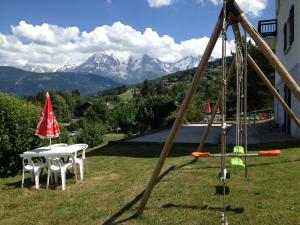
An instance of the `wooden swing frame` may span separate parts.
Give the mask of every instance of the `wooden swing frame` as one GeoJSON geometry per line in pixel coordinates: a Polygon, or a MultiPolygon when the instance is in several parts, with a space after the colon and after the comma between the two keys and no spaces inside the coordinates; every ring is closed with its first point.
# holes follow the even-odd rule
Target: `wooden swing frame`
{"type": "MultiPolygon", "coordinates": [[[[224,16],[223,13],[225,11],[234,31],[239,33],[239,28],[238,24],[242,24],[241,25],[254,41],[271,65],[279,75],[283,81],[291,91],[300,103],[300,88],[299,86],[287,70],[256,30],[249,21],[243,12],[235,1],[236,0],[227,0],[227,6],[225,10],[222,9],[219,17],[203,55],[194,75],[194,77],[184,99],[171,130],[162,150],[161,154],[144,192],[136,215],[140,215],[143,212],[159,176],[166,159],[170,152],[176,135],[181,125],[186,112],[199,82],[203,78],[205,69],[222,29],[224,16]]],[[[296,124],[300,127],[300,120],[287,104],[285,102],[249,54],[248,55],[248,62],[252,68],[256,71],[259,76],[271,92],[276,98],[296,124]]],[[[198,149],[200,152],[202,150],[218,108],[222,102],[220,96],[214,108],[206,130],[200,142],[198,149]]],[[[227,77],[229,79],[234,70],[234,65],[232,65],[227,77]]]]}

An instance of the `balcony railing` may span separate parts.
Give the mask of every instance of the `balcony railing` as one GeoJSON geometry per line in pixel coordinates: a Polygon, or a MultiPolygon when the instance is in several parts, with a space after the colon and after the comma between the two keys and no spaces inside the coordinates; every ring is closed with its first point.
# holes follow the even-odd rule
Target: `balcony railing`
{"type": "Polygon", "coordinates": [[[266,37],[277,36],[277,19],[273,19],[271,20],[263,20],[259,21],[258,26],[258,31],[262,37],[266,37]]]}

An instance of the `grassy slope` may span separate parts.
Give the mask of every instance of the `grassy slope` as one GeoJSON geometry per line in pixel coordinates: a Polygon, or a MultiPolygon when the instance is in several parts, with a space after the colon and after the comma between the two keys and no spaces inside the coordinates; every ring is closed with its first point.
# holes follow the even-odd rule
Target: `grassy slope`
{"type": "Polygon", "coordinates": [[[125,101],[127,100],[131,100],[133,97],[133,89],[131,89],[133,88],[129,89],[125,92],[119,95],[120,98],[125,101]]]}
{"type": "MultiPolygon", "coordinates": [[[[28,178],[25,189],[20,188],[21,176],[0,179],[0,224],[102,224],[111,218],[110,222],[121,221],[125,219],[124,224],[189,224],[219,224],[220,207],[222,206],[221,196],[215,195],[214,185],[221,185],[217,178],[219,159],[208,159],[189,164],[191,160],[190,153],[196,147],[188,146],[175,146],[171,157],[169,157],[164,168],[167,172],[155,188],[144,213],[140,218],[125,220],[136,212],[137,203],[127,210],[121,210],[135,201],[147,182],[159,155],[162,146],[153,144],[141,145],[133,144],[127,145],[115,144],[102,147],[88,153],[89,173],[83,182],[75,184],[74,179],[68,178],[67,190],[62,192],[59,185],[49,190],[45,190],[45,177],[41,180],[42,188],[36,192],[28,178]],[[174,169],[166,170],[175,165],[174,169]],[[116,214],[115,218],[111,217],[116,214]]],[[[251,159],[249,169],[250,177],[249,181],[243,181],[243,171],[232,171],[232,177],[229,182],[231,193],[226,199],[227,203],[230,207],[228,214],[230,224],[263,224],[294,225],[299,223],[300,207],[300,197],[299,193],[300,179],[300,157],[299,146],[285,149],[280,157],[251,159]]],[[[217,147],[208,147],[210,151],[217,147]]]]}

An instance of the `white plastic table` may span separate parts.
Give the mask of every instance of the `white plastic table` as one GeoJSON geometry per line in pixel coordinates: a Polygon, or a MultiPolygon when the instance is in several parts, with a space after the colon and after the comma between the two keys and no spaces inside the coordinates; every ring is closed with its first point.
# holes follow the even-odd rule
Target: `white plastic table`
{"type": "Polygon", "coordinates": [[[31,155],[29,156],[36,157],[43,157],[52,156],[57,154],[59,156],[63,154],[74,154],[77,152],[84,150],[85,149],[81,146],[77,146],[70,145],[68,146],[60,147],[56,146],[52,146],[50,149],[50,146],[37,148],[32,150],[23,152],[23,154],[26,154],[26,156],[31,155]]]}
{"type": "MultiPolygon", "coordinates": [[[[23,154],[19,154],[21,158],[40,158],[38,157],[45,158],[47,161],[47,158],[52,157],[57,157],[65,159],[66,162],[70,158],[71,158],[74,165],[75,174],[76,182],[77,180],[76,169],[75,156],[75,152],[77,155],[77,152],[82,151],[86,149],[85,145],[70,145],[68,146],[51,146],[51,149],[50,146],[37,148],[32,150],[23,152],[23,154]]],[[[47,166],[46,163],[45,166],[47,166]]]]}

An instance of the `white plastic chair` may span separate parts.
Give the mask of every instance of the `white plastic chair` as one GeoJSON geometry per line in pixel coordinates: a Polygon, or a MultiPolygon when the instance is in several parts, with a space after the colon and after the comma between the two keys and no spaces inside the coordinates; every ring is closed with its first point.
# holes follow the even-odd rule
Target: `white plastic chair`
{"type": "MultiPolygon", "coordinates": [[[[86,171],[88,172],[87,162],[85,154],[88,147],[88,145],[86,144],[75,144],[67,146],[70,148],[74,148],[76,149],[74,157],[75,159],[75,163],[78,164],[79,164],[80,174],[80,180],[83,180],[84,176],[84,167],[86,167],[86,171]],[[79,151],[82,150],[82,153],[80,158],[78,158],[78,156],[77,152],[79,151]]],[[[75,172],[76,174],[76,169],[75,172]]]]}
{"type": "Polygon", "coordinates": [[[22,188],[24,187],[25,171],[27,171],[31,172],[31,178],[32,182],[34,178],[35,181],[35,185],[36,189],[39,189],[39,179],[40,173],[42,169],[45,165],[44,163],[35,163],[33,162],[31,157],[25,154],[20,154],[20,156],[22,159],[23,168],[22,175],[22,188]]]}
{"type": "MultiPolygon", "coordinates": [[[[66,147],[69,145],[65,143],[58,143],[56,144],[51,145],[51,150],[52,149],[56,149],[57,151],[57,148],[61,148],[66,147]]],[[[64,162],[66,162],[68,158],[69,157],[64,157],[64,162]]],[[[50,149],[50,146],[48,146],[49,147],[50,149]]]]}
{"type": "MultiPolygon", "coordinates": [[[[66,163],[62,162],[60,156],[58,158],[57,154],[56,156],[50,156],[47,158],[48,166],[47,186],[47,190],[48,189],[50,180],[51,173],[53,173],[55,178],[55,175],[59,175],[61,178],[62,186],[62,190],[65,190],[66,174],[67,170],[72,168],[73,167],[73,163],[72,162],[68,162],[66,163]]],[[[74,161],[74,158],[71,155],[67,156],[61,156],[64,157],[72,157],[74,161]]],[[[77,177],[75,172],[75,178],[77,182],[77,177]]]]}

